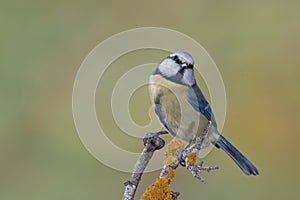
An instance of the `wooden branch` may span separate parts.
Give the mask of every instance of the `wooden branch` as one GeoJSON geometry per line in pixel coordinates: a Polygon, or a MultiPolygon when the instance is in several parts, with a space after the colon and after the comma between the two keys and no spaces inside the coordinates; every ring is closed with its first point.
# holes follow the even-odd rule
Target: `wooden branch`
{"type": "MultiPolygon", "coordinates": [[[[201,137],[198,137],[187,146],[184,148],[180,148],[184,144],[179,141],[173,140],[169,143],[167,147],[167,152],[169,149],[169,153],[167,153],[164,165],[162,169],[159,177],[150,185],[141,198],[142,200],[151,198],[158,199],[164,199],[177,200],[180,192],[175,192],[168,189],[172,180],[174,177],[176,168],[180,165],[184,166],[196,178],[205,184],[205,179],[200,176],[200,173],[204,171],[208,172],[219,168],[216,166],[203,166],[203,161],[200,161],[197,165],[196,158],[199,151],[207,146],[209,142],[207,136],[209,133],[211,126],[211,122],[209,122],[206,127],[201,137]]],[[[152,158],[154,151],[158,150],[164,147],[165,143],[164,140],[159,137],[159,135],[168,133],[165,131],[154,133],[149,133],[145,135],[144,142],[144,149],[137,162],[135,165],[133,172],[130,179],[124,183],[125,189],[123,200],[133,200],[134,196],[142,175],[150,159],[152,158]]]]}
{"type": "Polygon", "coordinates": [[[160,149],[164,147],[165,143],[163,139],[159,137],[159,135],[168,133],[165,131],[159,131],[161,132],[153,133],[147,133],[144,139],[144,149],[134,167],[134,169],[130,179],[124,183],[125,187],[125,191],[123,196],[123,200],[133,200],[136,190],[141,179],[143,173],[148,163],[152,157],[155,151],[160,149]]]}

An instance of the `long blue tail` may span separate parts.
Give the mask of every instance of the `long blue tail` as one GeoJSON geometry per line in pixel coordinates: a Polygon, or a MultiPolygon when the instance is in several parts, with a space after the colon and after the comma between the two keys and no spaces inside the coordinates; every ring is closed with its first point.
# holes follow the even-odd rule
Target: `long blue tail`
{"type": "Polygon", "coordinates": [[[259,174],[258,170],[257,169],[246,157],[229,142],[226,138],[221,135],[220,134],[220,138],[218,141],[215,145],[216,147],[220,148],[225,151],[240,168],[246,175],[251,175],[251,174],[255,176],[259,174]]]}

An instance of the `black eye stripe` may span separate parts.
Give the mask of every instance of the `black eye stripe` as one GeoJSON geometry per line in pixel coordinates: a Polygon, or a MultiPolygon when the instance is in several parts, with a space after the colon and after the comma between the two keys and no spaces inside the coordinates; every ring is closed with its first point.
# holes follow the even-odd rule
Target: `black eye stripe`
{"type": "Polygon", "coordinates": [[[191,69],[193,69],[193,65],[189,64],[186,68],[191,69]]]}
{"type": "MultiPolygon", "coordinates": [[[[179,58],[177,55],[173,55],[175,56],[171,56],[167,57],[175,61],[176,63],[180,65],[184,64],[179,58]]],[[[191,64],[184,63],[187,64],[186,68],[191,69],[193,69],[193,65],[191,64]]]]}
{"type": "Polygon", "coordinates": [[[177,55],[174,56],[170,57],[168,57],[176,62],[176,63],[181,65],[182,64],[184,63],[181,61],[177,55]]]}

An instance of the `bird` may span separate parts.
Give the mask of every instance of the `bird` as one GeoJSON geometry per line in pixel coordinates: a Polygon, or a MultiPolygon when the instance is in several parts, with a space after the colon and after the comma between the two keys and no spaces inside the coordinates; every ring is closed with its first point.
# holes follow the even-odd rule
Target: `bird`
{"type": "Polygon", "coordinates": [[[207,124],[211,123],[210,129],[207,134],[207,139],[216,147],[223,150],[238,166],[246,175],[258,175],[259,173],[256,167],[232,144],[218,131],[216,121],[211,107],[197,84],[194,74],[194,58],[187,52],[183,51],[179,51],[171,54],[162,61],[150,76],[149,81],[149,92],[152,103],[153,102],[155,112],[160,122],[166,131],[176,138],[188,144],[195,140],[196,137],[201,137],[207,124]]]}

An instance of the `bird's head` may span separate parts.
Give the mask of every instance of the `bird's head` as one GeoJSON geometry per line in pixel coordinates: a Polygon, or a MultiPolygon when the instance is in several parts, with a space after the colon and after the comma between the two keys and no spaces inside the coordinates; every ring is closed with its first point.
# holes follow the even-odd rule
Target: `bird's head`
{"type": "Polygon", "coordinates": [[[182,52],[176,52],[171,54],[160,63],[155,73],[157,73],[161,75],[167,79],[177,83],[186,85],[191,86],[193,86],[196,82],[194,76],[193,68],[194,66],[194,61],[192,57],[189,53],[181,51],[182,52]]]}

